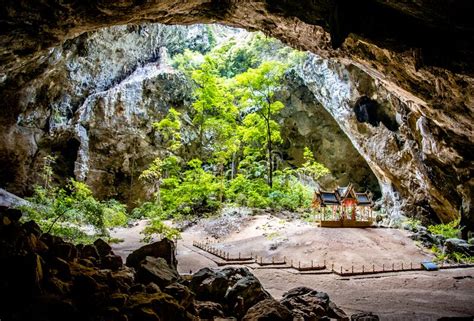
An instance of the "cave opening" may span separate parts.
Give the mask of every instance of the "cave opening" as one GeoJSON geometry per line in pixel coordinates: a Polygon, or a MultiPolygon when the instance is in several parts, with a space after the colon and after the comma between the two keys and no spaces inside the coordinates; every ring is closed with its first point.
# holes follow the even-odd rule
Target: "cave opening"
{"type": "MultiPolygon", "coordinates": [[[[470,184],[465,178],[470,165],[460,161],[450,137],[440,138],[438,124],[449,124],[452,117],[431,113],[432,100],[444,101],[443,86],[456,86],[459,76],[442,71],[424,66],[432,61],[462,69],[463,64],[437,56],[429,37],[415,49],[400,53],[433,28],[426,26],[414,6],[407,16],[401,8],[369,1],[362,6],[312,2],[304,16],[294,18],[295,5],[241,4],[231,1],[207,3],[195,10],[177,3],[168,12],[148,3],[135,22],[159,20],[167,23],[222,22],[275,35],[294,47],[311,50],[302,54],[266,36],[215,25],[122,25],[144,2],[138,1],[127,12],[128,3],[98,5],[85,22],[81,18],[69,23],[77,4],[57,4],[65,21],[42,31],[42,48],[28,48],[28,36],[21,38],[24,44],[10,43],[19,67],[0,75],[1,89],[12,115],[1,119],[0,135],[6,139],[0,150],[0,164],[9,168],[0,175],[2,186],[21,193],[34,186],[35,195],[27,201],[0,189],[0,291],[9,294],[0,310],[0,320],[145,320],[188,320],[230,317],[234,320],[274,320],[309,319],[313,313],[332,319],[349,319],[343,309],[351,312],[361,289],[338,280],[366,274],[386,275],[391,287],[399,287],[405,271],[420,273],[419,262],[435,259],[444,262],[472,259],[472,246],[458,238],[460,225],[421,226],[416,216],[429,220],[436,215],[444,223],[459,217],[458,205],[462,204],[462,225],[469,221],[470,184]],[[325,215],[346,215],[355,211],[356,192],[368,189],[384,199],[375,206],[377,222],[371,229],[325,229],[315,226],[311,196],[314,188],[344,196],[346,206],[329,205],[325,215]],[[390,24],[402,17],[407,26],[399,35],[392,26],[371,31],[382,23],[379,16],[362,23],[371,8],[390,24]],[[63,189],[55,176],[72,178],[63,189]],[[317,292],[307,287],[288,288],[295,283],[318,288],[317,292]],[[342,304],[340,309],[321,288],[342,304]],[[361,18],[350,17],[352,7],[361,18]],[[422,121],[427,114],[435,119],[431,122],[422,121]],[[323,273],[327,279],[305,273],[323,273]],[[231,40],[224,34],[230,30],[234,34],[231,40]],[[20,211],[2,207],[20,206],[20,211]],[[70,37],[63,46],[57,41],[70,37]],[[455,175],[447,164],[454,164],[455,175]],[[402,213],[416,218],[407,220],[402,213]]],[[[473,297],[467,270],[455,269],[443,279],[441,271],[427,284],[408,277],[404,282],[404,299],[418,301],[418,289],[440,283],[442,299],[434,294],[422,313],[400,303],[398,317],[454,314],[445,303],[445,292],[464,300],[453,300],[457,315],[473,314],[464,299],[473,297]]],[[[371,299],[356,308],[385,315],[400,301],[386,295],[386,284],[363,280],[371,299]]],[[[4,50],[2,70],[11,68],[9,47],[4,50]]],[[[350,317],[378,320],[371,312],[350,317]]],[[[42,17],[47,4],[42,3],[35,17],[42,17]]],[[[455,116],[461,128],[467,128],[463,119],[455,116]]],[[[13,15],[17,10],[5,10],[1,15],[13,15]]],[[[456,131],[456,139],[463,139],[462,130],[456,131]]],[[[458,100],[458,109],[469,109],[458,100]]],[[[88,9],[79,5],[82,17],[88,9]]]]}

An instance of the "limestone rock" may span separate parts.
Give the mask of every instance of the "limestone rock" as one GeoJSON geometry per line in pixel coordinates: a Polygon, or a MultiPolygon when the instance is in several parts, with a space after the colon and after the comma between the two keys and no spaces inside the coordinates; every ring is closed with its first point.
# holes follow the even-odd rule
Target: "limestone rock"
{"type": "Polygon", "coordinates": [[[225,296],[225,297],[230,308],[244,316],[248,309],[259,302],[263,300],[272,298],[270,294],[265,290],[259,281],[255,276],[251,275],[249,276],[245,276],[236,282],[233,286],[229,288],[225,296]]]}
{"type": "Polygon", "coordinates": [[[348,317],[330,301],[329,297],[326,293],[317,291],[306,287],[297,287],[284,293],[281,303],[289,309],[295,317],[303,318],[305,320],[309,320],[318,319],[326,316],[334,318],[340,318],[345,319],[348,317]]]}
{"type": "Polygon", "coordinates": [[[142,261],[141,261],[137,269],[136,277],[137,281],[146,284],[150,282],[154,282],[160,287],[164,287],[178,280],[180,277],[175,269],[172,269],[163,258],[159,257],[152,257],[148,256],[142,261]]]}
{"type": "Polygon", "coordinates": [[[229,286],[229,281],[225,274],[220,271],[215,271],[209,268],[204,268],[193,274],[190,284],[191,290],[195,293],[198,300],[205,301],[210,301],[219,302],[223,303],[225,295],[229,286]]]}
{"type": "Polygon", "coordinates": [[[205,319],[210,319],[212,320],[219,317],[224,317],[225,314],[224,314],[222,305],[218,303],[210,301],[195,301],[194,306],[197,312],[197,314],[200,318],[205,319]]]}
{"type": "Polygon", "coordinates": [[[474,245],[470,244],[464,240],[460,239],[452,238],[446,240],[444,244],[446,249],[446,253],[448,254],[456,252],[459,253],[469,256],[474,256],[474,245]]]}
{"type": "Polygon", "coordinates": [[[293,320],[291,313],[286,307],[277,301],[273,299],[266,299],[259,302],[250,308],[242,319],[242,321],[263,321],[267,320],[278,321],[289,321],[293,320]]]}
{"type": "Polygon", "coordinates": [[[126,260],[126,265],[130,267],[138,267],[141,261],[145,259],[148,256],[157,258],[161,258],[165,259],[167,263],[171,268],[176,269],[177,267],[177,261],[175,256],[176,248],[174,242],[166,238],[154,243],[146,245],[136,250],[129,255],[126,260]]]}

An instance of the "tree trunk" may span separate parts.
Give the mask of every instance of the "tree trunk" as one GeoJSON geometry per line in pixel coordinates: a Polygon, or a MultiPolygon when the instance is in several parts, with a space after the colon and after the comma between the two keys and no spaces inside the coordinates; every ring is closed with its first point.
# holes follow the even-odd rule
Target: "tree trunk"
{"type": "Polygon", "coordinates": [[[271,112],[270,108],[270,104],[269,103],[268,110],[268,114],[266,119],[267,131],[267,141],[268,157],[267,161],[268,165],[268,184],[272,189],[273,181],[273,174],[272,153],[272,144],[271,135],[270,120],[271,112]]]}

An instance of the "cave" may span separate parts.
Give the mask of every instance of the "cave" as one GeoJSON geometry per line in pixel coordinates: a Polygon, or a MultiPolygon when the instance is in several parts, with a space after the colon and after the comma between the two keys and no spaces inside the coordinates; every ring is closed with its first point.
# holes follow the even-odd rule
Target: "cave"
{"type": "MultiPolygon", "coordinates": [[[[275,124],[281,127],[281,149],[270,153],[270,169],[299,169],[305,162],[306,147],[331,173],[318,181],[318,188],[330,190],[352,183],[357,191],[371,190],[387,233],[391,233],[392,228],[409,229],[412,238],[439,257],[450,251],[472,258],[472,232],[474,231],[473,195],[474,24],[469,14],[474,8],[470,0],[443,4],[422,1],[417,3],[389,3],[385,1],[365,0],[357,3],[338,0],[302,1],[58,2],[53,0],[33,3],[6,1],[0,10],[0,288],[12,296],[4,299],[9,308],[0,308],[0,320],[62,320],[66,316],[82,320],[192,320],[198,314],[203,319],[231,316],[239,320],[288,320],[298,317],[296,302],[301,296],[319,303],[313,308],[327,318],[349,319],[331,300],[340,301],[356,321],[360,305],[353,308],[344,295],[324,283],[339,282],[331,279],[322,282],[332,292],[330,301],[326,293],[302,287],[283,292],[272,287],[271,275],[252,268],[205,269],[188,273],[183,264],[177,269],[175,244],[166,239],[132,252],[141,258],[135,263],[120,245],[109,246],[102,239],[91,245],[73,244],[54,235],[54,231],[31,221],[19,221],[18,210],[9,207],[26,206],[22,198],[35,193],[34,185],[48,186],[49,181],[39,174],[44,170],[44,155],[56,156],[52,170],[55,174],[53,179],[57,185],[66,184],[67,176],[78,180],[67,188],[87,192],[78,196],[90,209],[105,204],[118,213],[139,213],[143,208],[136,205],[146,200],[150,205],[162,187],[159,183],[151,187],[138,178],[148,165],[161,156],[157,147],[163,144],[162,128],[155,124],[170,114],[170,108],[183,115],[182,125],[192,127],[193,114],[187,111],[196,99],[195,87],[188,81],[191,73],[179,73],[173,59],[188,52],[212,53],[212,43],[220,41],[221,30],[260,32],[306,54],[299,65],[279,79],[283,87],[273,96],[286,106],[275,117],[275,124]],[[442,226],[458,222],[459,233],[446,243],[414,221],[427,226],[442,226]],[[270,287],[268,293],[252,273],[270,287]],[[123,204],[108,202],[113,197],[123,204]],[[23,289],[29,289],[23,303],[23,289]],[[26,277],[7,277],[16,273],[26,277]]],[[[436,319],[441,317],[469,317],[474,313],[468,302],[473,299],[469,268],[443,275],[441,269],[436,276],[460,286],[461,294],[441,289],[456,297],[457,310],[442,304],[441,298],[433,295],[433,312],[417,311],[409,305],[414,299],[408,294],[395,316],[406,319],[415,316],[436,319]]],[[[250,253],[252,263],[264,268],[266,258],[250,243],[241,245],[191,242],[181,246],[178,240],[178,262],[188,262],[184,251],[208,251],[205,254],[229,261],[229,249],[234,249],[237,263],[242,253],[250,253]]],[[[257,241],[271,249],[267,253],[268,264],[275,264],[275,254],[288,260],[281,244],[287,242],[276,228],[267,232],[262,231],[276,222],[270,220],[257,226],[265,236],[257,241]]],[[[195,233],[205,233],[218,239],[226,235],[212,224],[238,225],[248,218],[241,210],[232,210],[195,233]]],[[[326,253],[323,261],[328,273],[344,277],[360,265],[362,275],[380,267],[355,259],[344,270],[342,264],[329,268],[334,258],[326,253]]],[[[358,251],[356,245],[377,243],[370,229],[360,232],[361,238],[338,253],[350,259],[349,250],[358,251]]],[[[236,50],[235,69],[222,77],[231,78],[249,67],[256,69],[258,65],[245,66],[245,58],[236,50]]],[[[386,303],[368,304],[383,318],[388,316],[386,303]]],[[[203,155],[195,143],[183,144],[188,155],[203,155]]],[[[200,203],[206,214],[222,193],[200,203]]],[[[402,262],[398,269],[392,261],[391,271],[403,273],[412,262],[402,262]]],[[[395,245],[386,246],[395,252],[410,239],[406,235],[395,245]]],[[[287,284],[315,284],[306,276],[287,284]]],[[[406,246],[421,261],[420,249],[411,243],[406,246]]],[[[300,239],[295,244],[308,247],[305,257],[314,250],[305,243],[316,242],[300,239]]],[[[180,139],[193,142],[196,132],[186,132],[180,139]]],[[[190,173],[200,167],[190,162],[182,170],[190,173]]],[[[218,171],[219,165],[205,164],[203,171],[218,171]]],[[[340,285],[348,293],[357,295],[358,288],[340,285]]],[[[359,318],[379,320],[366,310],[359,318]]],[[[257,222],[261,215],[268,215],[264,206],[256,211],[257,222]]],[[[300,272],[315,266],[289,266],[300,272]]],[[[287,219],[272,209],[275,221],[287,219]]],[[[202,226],[191,219],[182,225],[202,226]]],[[[234,167],[221,176],[235,176],[234,167]]],[[[384,273],[389,261],[380,261],[384,273]]],[[[263,169],[256,177],[270,176],[263,169]]],[[[228,234],[239,233],[229,227],[228,234]]],[[[310,317],[302,312],[301,320],[310,317]]]]}

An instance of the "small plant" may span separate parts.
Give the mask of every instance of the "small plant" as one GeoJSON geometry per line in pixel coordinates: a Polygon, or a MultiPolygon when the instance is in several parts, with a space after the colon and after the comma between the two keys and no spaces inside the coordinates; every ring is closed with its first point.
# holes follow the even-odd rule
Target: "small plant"
{"type": "Polygon", "coordinates": [[[177,241],[177,240],[181,238],[181,235],[179,230],[170,226],[166,225],[162,220],[155,218],[150,223],[141,233],[145,235],[143,241],[148,243],[152,241],[154,235],[159,235],[159,237],[177,241]]]}
{"type": "Polygon", "coordinates": [[[459,219],[446,224],[441,224],[428,226],[428,231],[432,233],[432,234],[436,234],[444,236],[446,238],[457,238],[461,231],[461,229],[459,225],[460,220],[459,219]]]}
{"type": "Polygon", "coordinates": [[[402,223],[406,226],[407,226],[409,230],[413,231],[417,231],[419,226],[421,225],[421,221],[417,219],[413,218],[408,218],[402,223]]]}
{"type": "Polygon", "coordinates": [[[447,260],[448,259],[448,255],[447,255],[442,251],[443,250],[437,247],[438,246],[433,245],[431,249],[431,250],[435,255],[435,261],[438,262],[443,262],[447,260]]]}
{"type": "MultiPolygon", "coordinates": [[[[70,179],[65,187],[61,188],[51,187],[50,183],[44,185],[48,187],[35,186],[33,196],[28,199],[28,205],[24,205],[19,208],[24,214],[23,220],[35,220],[44,232],[59,236],[70,242],[77,243],[90,243],[98,237],[108,237],[108,228],[119,226],[123,226],[128,222],[125,206],[114,200],[104,201],[100,201],[94,198],[90,189],[85,183],[70,179]],[[82,227],[89,226],[93,228],[93,233],[87,231],[82,227]]],[[[46,177],[50,177],[49,168],[46,177]]]]}

